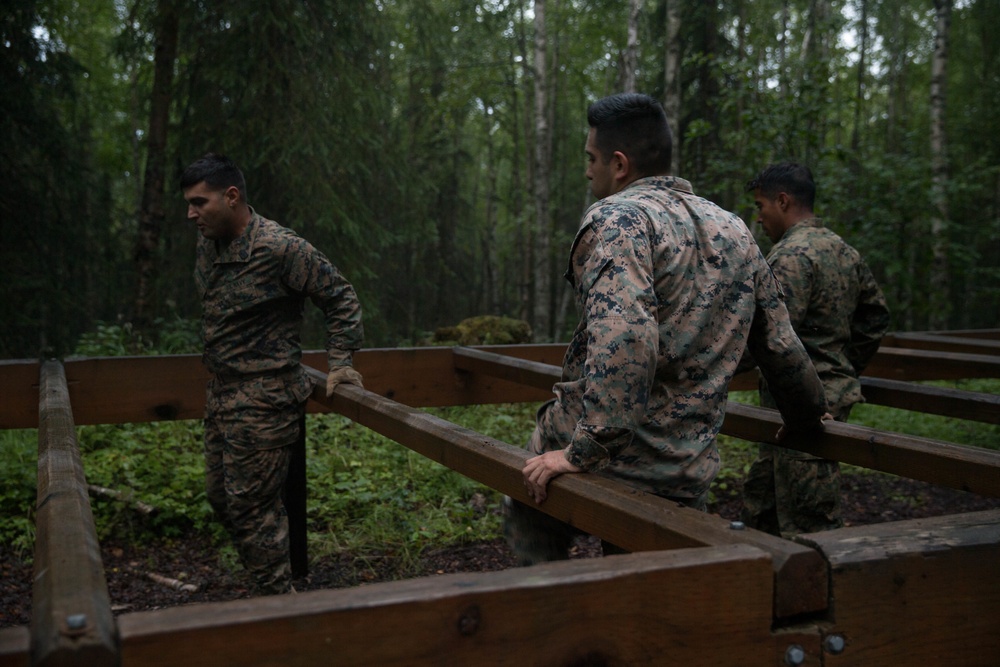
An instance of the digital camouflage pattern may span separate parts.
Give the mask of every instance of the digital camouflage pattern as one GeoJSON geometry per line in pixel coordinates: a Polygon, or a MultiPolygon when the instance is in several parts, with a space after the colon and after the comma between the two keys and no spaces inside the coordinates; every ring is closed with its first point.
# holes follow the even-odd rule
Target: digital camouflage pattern
{"type": "Polygon", "coordinates": [[[791,323],[810,356],[823,384],[827,402],[833,412],[863,401],[858,377],[874,356],[889,325],[890,315],[883,295],[869,268],[858,252],[816,218],[796,223],[777,241],[768,254],[767,260],[782,288],[791,323]]]}
{"type": "Polygon", "coordinates": [[[583,317],[564,357],[562,380],[554,386],[556,398],[537,418],[544,451],[569,447],[567,459],[587,471],[599,471],[642,490],[668,497],[697,498],[706,492],[720,465],[715,440],[722,423],[729,383],[747,346],[782,397],[782,414],[791,427],[816,424],[825,410],[822,389],[806,353],[791,327],[777,284],[744,221],[693,193],[688,181],[670,176],[646,177],[589,207],[573,245],[567,274],[583,317]]]}
{"type": "MultiPolygon", "coordinates": [[[[883,294],[860,254],[815,217],[795,224],[775,243],[767,259],[782,287],[791,322],[809,354],[823,384],[826,398],[835,420],[846,421],[853,405],[863,401],[858,377],[874,356],[889,325],[890,317],[883,294]]],[[[744,521],[753,528],[787,536],[842,527],[839,463],[805,453],[762,443],[744,484],[744,521]]],[[[774,408],[775,400],[766,381],[761,379],[761,405],[774,408]]]]}
{"type": "Polygon", "coordinates": [[[253,575],[261,592],[285,592],[290,586],[287,515],[281,499],[293,443],[300,437],[305,404],[313,386],[301,365],[300,329],[307,296],[325,313],[329,368],[350,365],[352,352],[361,346],[363,335],[360,306],[353,288],[321,252],[290,230],[253,212],[245,233],[220,250],[215,241],[199,238],[194,275],[203,306],[204,363],[214,376],[208,385],[205,427],[206,484],[209,502],[232,536],[245,567],[253,575]]]}
{"type": "Polygon", "coordinates": [[[815,426],[826,408],[820,383],[806,352],[792,330],[777,283],[744,221],[693,193],[687,180],[668,176],[640,178],[618,193],[598,201],[587,210],[573,245],[567,275],[575,293],[582,319],[566,351],[561,381],[554,386],[556,399],[542,407],[537,418],[537,450],[544,451],[567,448],[568,461],[585,470],[605,475],[656,495],[697,503],[706,493],[720,466],[715,440],[723,420],[728,387],[744,351],[749,348],[779,396],[783,418],[792,428],[815,426]]]}
{"type": "Polygon", "coordinates": [[[351,352],[360,348],[363,341],[363,329],[360,304],[352,286],[320,251],[289,229],[252,212],[251,220],[243,234],[221,250],[214,241],[199,237],[196,259],[195,280],[203,308],[204,363],[211,373],[236,376],[281,371],[297,368],[301,358],[300,330],[305,298],[309,297],[325,315],[329,368],[351,363],[351,352]]]}

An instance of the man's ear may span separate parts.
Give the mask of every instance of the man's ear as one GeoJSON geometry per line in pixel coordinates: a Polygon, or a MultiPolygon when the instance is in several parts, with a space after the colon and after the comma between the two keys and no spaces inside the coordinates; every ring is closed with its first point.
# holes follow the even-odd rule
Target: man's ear
{"type": "Polygon", "coordinates": [[[792,203],[792,199],[787,193],[783,192],[779,192],[775,200],[776,204],[783,213],[787,212],[790,208],[792,203]]]}
{"type": "Polygon", "coordinates": [[[240,190],[235,186],[230,186],[223,192],[223,197],[226,203],[230,208],[234,208],[240,201],[240,190]]]}
{"type": "Polygon", "coordinates": [[[620,151],[615,151],[611,157],[610,166],[613,178],[617,181],[628,181],[631,177],[632,166],[627,155],[620,151]]]}

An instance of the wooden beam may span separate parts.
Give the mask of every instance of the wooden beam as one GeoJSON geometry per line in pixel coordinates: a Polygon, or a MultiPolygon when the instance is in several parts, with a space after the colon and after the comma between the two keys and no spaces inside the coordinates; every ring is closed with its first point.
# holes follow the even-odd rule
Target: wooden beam
{"type": "MultiPolygon", "coordinates": [[[[790,437],[781,445],[826,458],[986,496],[1000,497],[1000,451],[971,447],[877,430],[862,426],[838,422],[826,422],[824,431],[817,435],[790,437]]],[[[782,422],[778,411],[730,402],[727,407],[723,433],[751,441],[775,443],[775,435],[782,422]]]]}
{"type": "MultiPolygon", "coordinates": [[[[123,667],[240,665],[245,666],[378,665],[383,667],[437,665],[617,665],[644,664],[773,666],[780,664],[785,647],[771,636],[771,568],[765,553],[745,545],[722,547],[577,560],[488,573],[449,575],[345,589],[166,609],[120,616],[123,667]]],[[[819,653],[818,632],[808,650],[819,653]]]]}
{"type": "Polygon", "coordinates": [[[956,418],[1000,425],[1000,395],[968,391],[944,387],[931,386],[881,378],[861,377],[862,392],[867,402],[878,405],[956,418]]]}
{"type": "Polygon", "coordinates": [[[30,634],[27,626],[16,626],[14,627],[0,628],[0,667],[30,667],[30,634]]]}
{"type": "Polygon", "coordinates": [[[832,599],[836,600],[827,632],[845,639],[845,650],[828,662],[839,666],[892,665],[996,665],[1000,654],[1000,509],[935,518],[882,523],[807,535],[801,538],[819,549],[830,562],[832,599]]]}
{"type": "MultiPolygon", "coordinates": [[[[984,495],[1000,497],[1000,452],[963,446],[841,423],[830,423],[821,438],[809,440],[795,439],[783,444],[832,459],[984,495]]],[[[506,359],[502,355],[471,349],[455,348],[456,366],[464,369],[542,386],[550,384],[558,377],[559,369],[550,365],[506,359]]],[[[722,430],[724,434],[752,441],[771,442],[782,422],[777,412],[729,401],[722,430]]],[[[969,403],[991,414],[986,418],[996,420],[995,407],[1000,397],[981,395],[980,401],[969,403]]],[[[927,391],[926,395],[940,398],[949,394],[956,402],[959,395],[927,391]]],[[[920,395],[920,389],[912,388],[912,395],[920,395]]],[[[940,400],[941,407],[947,405],[949,401],[940,400]]]]}
{"type": "Polygon", "coordinates": [[[882,346],[924,350],[938,352],[996,355],[1000,355],[1000,340],[994,340],[964,336],[953,336],[942,333],[936,334],[909,332],[897,332],[886,336],[882,341],[882,346]]]}
{"type": "Polygon", "coordinates": [[[865,375],[906,381],[941,380],[950,380],[976,378],[1000,378],[1000,355],[941,352],[890,347],[882,346],[865,371],[865,375]]]}
{"type": "Polygon", "coordinates": [[[78,449],[68,390],[62,365],[55,360],[41,365],[39,416],[39,442],[33,601],[30,629],[32,661],[33,665],[118,665],[118,635],[112,612],[84,473],[78,449]]]}
{"type": "MultiPolygon", "coordinates": [[[[366,388],[393,400],[419,407],[516,402],[544,401],[552,397],[552,383],[557,380],[565,344],[482,346],[471,348],[409,348],[361,350],[355,354],[355,364],[364,376],[366,388]],[[552,367],[552,382],[544,379],[544,372],[522,384],[532,373],[530,364],[504,378],[476,371],[470,350],[552,367]]],[[[70,359],[64,364],[77,424],[132,423],[176,419],[199,419],[203,417],[207,375],[198,355],[171,355],[163,356],[70,359]]],[[[1000,377],[1000,355],[975,355],[882,347],[867,375],[900,380],[957,379],[980,377],[1000,377]]],[[[29,360],[0,361],[0,384],[5,390],[5,400],[0,403],[0,428],[36,428],[38,362],[29,360]]],[[[303,354],[304,364],[326,371],[325,353],[314,351],[303,354]]],[[[748,373],[734,378],[731,389],[756,389],[755,375],[748,373]]],[[[312,413],[327,409],[315,401],[307,407],[312,413]]]]}
{"type": "MultiPolygon", "coordinates": [[[[776,613],[786,616],[825,609],[827,603],[825,564],[812,549],[755,530],[732,530],[730,522],[635,490],[621,483],[596,475],[563,475],[550,484],[549,497],[538,509],[587,532],[599,536],[629,551],[643,551],[747,543],[767,551],[772,557],[775,569],[776,613]]],[[[332,399],[326,399],[322,374],[312,370],[315,386],[312,399],[328,404],[334,411],[466,476],[524,503],[532,503],[525,490],[521,471],[528,455],[524,449],[496,440],[354,386],[339,386],[332,399]]]]}

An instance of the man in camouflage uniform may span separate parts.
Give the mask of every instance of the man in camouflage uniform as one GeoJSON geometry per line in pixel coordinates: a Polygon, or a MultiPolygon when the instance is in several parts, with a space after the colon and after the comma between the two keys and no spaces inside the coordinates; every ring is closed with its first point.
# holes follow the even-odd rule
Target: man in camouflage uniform
{"type": "MultiPolygon", "coordinates": [[[[590,472],[617,479],[635,488],[696,508],[705,508],[708,489],[720,466],[715,439],[723,421],[728,385],[747,346],[772,384],[788,431],[819,428],[826,408],[821,385],[805,351],[792,329],[775,280],[744,221],[694,194],[688,181],[668,175],[672,149],[671,134],[661,105],[648,95],[625,94],[599,100],[588,109],[587,175],[597,201],[585,213],[571,250],[567,276],[583,316],[565,354],[561,381],[554,386],[556,398],[540,408],[528,449],[538,455],[527,460],[523,473],[529,496],[538,504],[545,500],[547,483],[560,474],[590,472]]],[[[507,498],[505,532],[522,565],[567,557],[573,529],[524,504],[507,498]]]]}
{"type": "Polygon", "coordinates": [[[188,205],[187,218],[195,223],[201,233],[197,247],[195,281],[203,306],[204,363],[213,376],[208,384],[205,429],[206,483],[208,501],[232,537],[244,566],[251,575],[260,595],[291,591],[288,521],[282,498],[293,444],[300,438],[311,383],[301,364],[300,331],[306,296],[325,313],[329,370],[326,390],[329,397],[340,382],[362,386],[361,376],[352,366],[352,352],[361,346],[363,335],[360,304],[351,285],[320,251],[290,230],[259,215],[248,205],[244,177],[236,165],[224,156],[209,154],[188,166],[180,182],[188,205]]]}
{"type": "MultiPolygon", "coordinates": [[[[860,254],[814,216],[815,183],[807,166],[788,162],[767,166],[746,188],[753,193],[760,223],[774,245],[766,258],[782,287],[791,322],[809,354],[823,384],[830,411],[836,420],[846,421],[853,405],[863,400],[858,378],[877,350],[889,324],[889,314],[882,292],[860,254]]],[[[744,520],[748,525],[775,534],[791,535],[842,527],[839,463],[761,442],[758,457],[751,466],[744,487],[744,520]]],[[[774,392],[765,379],[760,380],[761,405],[776,407],[774,392]]]]}

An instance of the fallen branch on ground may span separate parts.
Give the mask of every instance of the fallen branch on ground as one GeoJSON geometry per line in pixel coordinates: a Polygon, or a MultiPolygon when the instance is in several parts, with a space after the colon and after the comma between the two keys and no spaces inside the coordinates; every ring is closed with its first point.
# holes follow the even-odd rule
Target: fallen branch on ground
{"type": "Polygon", "coordinates": [[[91,495],[112,498],[126,503],[142,514],[149,515],[156,511],[156,507],[135,499],[134,494],[130,489],[128,492],[108,488],[92,484],[88,484],[88,489],[91,495]]]}

